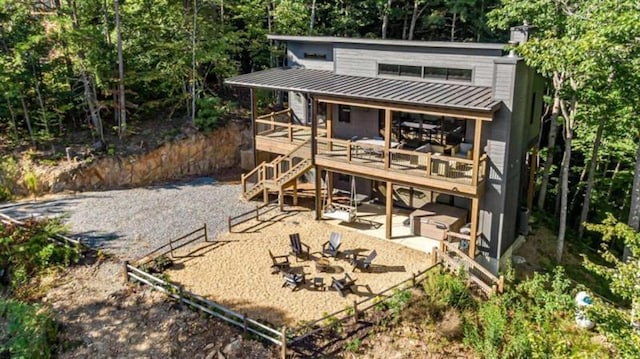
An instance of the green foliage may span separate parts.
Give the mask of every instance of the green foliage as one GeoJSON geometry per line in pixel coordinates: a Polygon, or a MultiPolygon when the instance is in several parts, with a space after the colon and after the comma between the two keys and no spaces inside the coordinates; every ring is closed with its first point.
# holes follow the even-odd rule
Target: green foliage
{"type": "Polygon", "coordinates": [[[552,275],[536,273],[533,277],[518,284],[504,295],[492,297],[489,301],[480,303],[478,311],[467,313],[463,327],[465,344],[471,346],[484,358],[511,358],[570,357],[578,356],[595,357],[606,357],[608,353],[605,347],[591,342],[589,332],[577,329],[574,324],[574,311],[573,296],[570,291],[570,282],[559,266],[552,275]]]}
{"type": "Polygon", "coordinates": [[[224,104],[220,98],[215,96],[211,96],[197,100],[197,108],[198,108],[194,124],[199,130],[208,132],[220,127],[224,126],[224,116],[233,109],[234,105],[230,103],[224,104]]]}
{"type": "Polygon", "coordinates": [[[32,196],[36,196],[38,191],[38,180],[37,176],[33,170],[29,168],[24,175],[24,182],[27,188],[31,194],[32,196]]]}
{"type": "Polygon", "coordinates": [[[441,319],[445,311],[449,308],[454,308],[460,311],[473,307],[475,303],[467,288],[466,279],[466,273],[462,271],[459,274],[453,275],[443,272],[433,272],[429,274],[423,285],[423,288],[426,294],[426,299],[423,301],[425,305],[425,309],[430,319],[436,321],[441,319]]]}
{"type": "Polygon", "coordinates": [[[52,356],[52,349],[56,341],[58,329],[51,312],[37,305],[32,305],[13,300],[8,300],[0,297],[0,319],[3,323],[3,328],[0,332],[0,355],[4,356],[8,354],[9,358],[48,358],[52,356]]]}
{"type": "Polygon", "coordinates": [[[356,338],[352,340],[345,345],[345,350],[350,351],[348,352],[356,353],[359,349],[362,344],[362,343],[361,339],[357,338],[356,338]]]}
{"type": "Polygon", "coordinates": [[[75,248],[56,244],[50,241],[50,237],[62,230],[59,223],[53,220],[45,220],[41,221],[29,220],[24,227],[20,226],[0,224],[0,268],[4,274],[4,280],[3,285],[9,285],[11,289],[16,290],[21,286],[26,284],[30,279],[35,277],[41,272],[50,267],[66,266],[79,260],[79,251],[75,248]]]}
{"type": "Polygon", "coordinates": [[[10,156],[0,156],[0,202],[3,201],[8,200],[12,198],[12,188],[16,185],[17,177],[17,166],[16,162],[14,158],[10,156]]]}

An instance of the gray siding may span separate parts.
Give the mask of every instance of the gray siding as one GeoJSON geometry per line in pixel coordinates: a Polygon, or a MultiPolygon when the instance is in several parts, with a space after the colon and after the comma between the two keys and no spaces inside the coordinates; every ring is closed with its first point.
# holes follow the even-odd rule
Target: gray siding
{"type": "Polygon", "coordinates": [[[289,107],[290,107],[297,118],[304,123],[308,123],[308,102],[305,97],[302,93],[290,91],[288,94],[289,107]]]}
{"type": "MultiPolygon", "coordinates": [[[[378,75],[378,63],[383,63],[407,65],[460,68],[473,70],[473,85],[484,86],[493,86],[494,57],[481,56],[458,53],[442,53],[434,52],[430,49],[408,48],[404,49],[394,48],[386,48],[371,46],[366,47],[341,44],[335,46],[335,74],[374,77],[384,77],[378,75]]],[[[411,80],[418,80],[415,78],[407,78],[411,80]]]]}
{"type": "Polygon", "coordinates": [[[363,137],[373,137],[380,136],[378,129],[378,110],[374,109],[358,107],[351,107],[351,118],[349,123],[339,121],[338,118],[337,106],[334,106],[334,115],[333,120],[334,136],[338,138],[348,139],[354,136],[363,137]]]}
{"type": "Polygon", "coordinates": [[[333,48],[332,44],[291,42],[287,46],[287,64],[290,66],[297,66],[309,69],[332,71],[334,70],[333,57],[333,48]],[[327,60],[315,59],[305,59],[303,55],[306,53],[323,54],[327,56],[327,60]]]}

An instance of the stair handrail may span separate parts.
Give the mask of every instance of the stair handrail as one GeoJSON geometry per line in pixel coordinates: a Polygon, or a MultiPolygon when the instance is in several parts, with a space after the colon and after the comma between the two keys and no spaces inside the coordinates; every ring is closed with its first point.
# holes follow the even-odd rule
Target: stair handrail
{"type": "MultiPolygon", "coordinates": [[[[257,172],[261,170],[264,166],[266,162],[262,161],[261,163],[252,170],[246,174],[241,174],[241,181],[243,192],[243,193],[247,193],[246,187],[246,183],[247,179],[251,177],[257,172]]],[[[259,173],[258,175],[258,179],[256,183],[257,184],[261,181],[259,173]]]]}
{"type": "Polygon", "coordinates": [[[453,246],[451,246],[449,242],[443,241],[441,243],[443,250],[444,254],[448,251],[454,252],[457,256],[464,260],[469,266],[469,267],[477,270],[480,272],[490,280],[492,285],[498,293],[502,293],[504,289],[504,278],[503,274],[498,277],[489,271],[465,253],[458,249],[453,246]]]}

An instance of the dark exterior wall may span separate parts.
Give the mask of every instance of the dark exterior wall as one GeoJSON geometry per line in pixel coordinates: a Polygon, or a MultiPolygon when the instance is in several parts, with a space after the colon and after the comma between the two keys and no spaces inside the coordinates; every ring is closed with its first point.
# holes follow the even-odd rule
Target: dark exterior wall
{"type": "MultiPolygon", "coordinates": [[[[335,58],[335,70],[336,74],[372,77],[386,77],[378,74],[378,63],[423,66],[445,67],[467,69],[473,70],[473,80],[472,84],[480,86],[489,86],[493,84],[494,67],[493,61],[496,52],[474,50],[470,49],[445,49],[448,51],[437,51],[440,49],[426,48],[368,46],[353,44],[336,44],[334,52],[335,58]]],[[[421,79],[409,76],[409,80],[419,80],[421,79]]],[[[399,78],[393,76],[388,78],[399,78]]]]}

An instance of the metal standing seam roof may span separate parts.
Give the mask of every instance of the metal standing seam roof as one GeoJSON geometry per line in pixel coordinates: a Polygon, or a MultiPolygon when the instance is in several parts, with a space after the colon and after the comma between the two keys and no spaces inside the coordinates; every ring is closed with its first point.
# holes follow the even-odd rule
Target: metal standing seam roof
{"type": "Polygon", "coordinates": [[[330,71],[306,69],[302,68],[274,68],[225,79],[225,83],[234,86],[263,88],[332,96],[416,105],[489,112],[499,109],[500,103],[493,98],[493,90],[489,87],[431,82],[343,75],[338,75],[330,71]]]}

